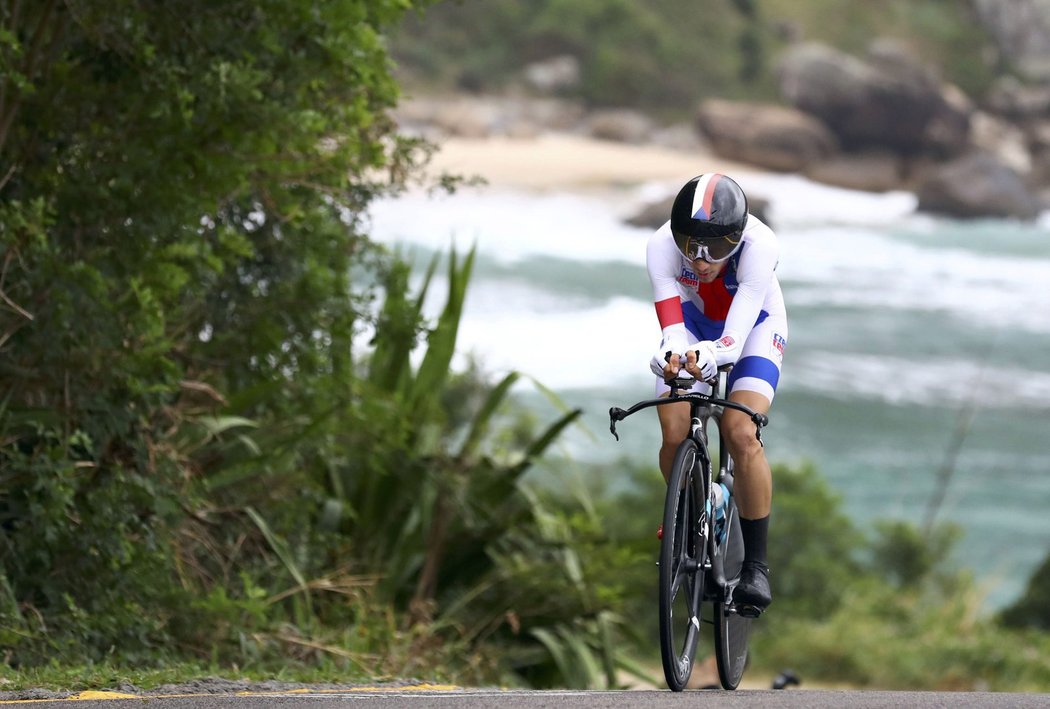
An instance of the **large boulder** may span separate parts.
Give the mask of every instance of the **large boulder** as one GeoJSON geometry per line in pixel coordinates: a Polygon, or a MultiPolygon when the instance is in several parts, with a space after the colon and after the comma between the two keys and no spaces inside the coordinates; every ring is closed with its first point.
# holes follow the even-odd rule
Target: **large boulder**
{"type": "Polygon", "coordinates": [[[710,151],[710,147],[704,136],[697,130],[691,122],[679,122],[664,126],[657,127],[650,135],[649,142],[658,146],[686,152],[710,151]]]}
{"type": "Polygon", "coordinates": [[[980,21],[993,37],[1001,55],[1027,78],[1036,81],[1050,81],[1050,4],[1045,0],[971,0],[980,21]]]}
{"type": "Polygon", "coordinates": [[[851,189],[872,192],[883,192],[906,189],[905,176],[905,167],[900,157],[886,151],[872,151],[863,153],[839,154],[828,159],[810,165],[804,172],[805,176],[814,181],[851,189]]]}
{"type": "Polygon", "coordinates": [[[711,99],[702,103],[697,114],[697,126],[715,152],[723,157],[778,171],[801,171],[814,162],[827,158],[836,151],[837,145],[833,135],[815,118],[795,109],[778,106],[711,99]]]}
{"type": "Polygon", "coordinates": [[[1014,77],[1008,76],[997,79],[992,86],[987,99],[988,107],[996,113],[1011,119],[1022,121],[1041,118],[1050,115],[1050,84],[1042,85],[1024,84],[1014,77]]]}
{"type": "Polygon", "coordinates": [[[1028,189],[1020,175],[991,156],[984,153],[974,153],[950,162],[931,171],[918,189],[919,210],[966,218],[975,217],[1011,217],[1023,219],[1034,219],[1042,209],[1039,198],[1028,189]]]}
{"type": "Polygon", "coordinates": [[[633,144],[640,144],[648,141],[655,129],[653,120],[638,110],[625,109],[609,109],[597,110],[585,119],[585,131],[594,138],[633,144]]]}
{"type": "Polygon", "coordinates": [[[884,148],[901,153],[920,151],[937,151],[950,154],[962,149],[968,130],[967,108],[951,98],[933,72],[918,62],[899,45],[890,41],[880,40],[873,43],[866,61],[821,44],[805,43],[788,50],[782,57],[778,67],[779,90],[786,101],[801,110],[816,116],[833,132],[847,151],[884,148]]]}
{"type": "Polygon", "coordinates": [[[1003,164],[1024,176],[1032,172],[1032,156],[1028,146],[1029,140],[1024,131],[1013,123],[981,111],[977,111],[972,118],[970,140],[972,146],[982,152],[990,154],[1003,164]]]}
{"type": "Polygon", "coordinates": [[[1050,205],[1050,118],[1032,125],[1030,129],[1033,163],[1033,169],[1029,177],[1029,184],[1034,185],[1039,192],[1044,204],[1050,205]]]}

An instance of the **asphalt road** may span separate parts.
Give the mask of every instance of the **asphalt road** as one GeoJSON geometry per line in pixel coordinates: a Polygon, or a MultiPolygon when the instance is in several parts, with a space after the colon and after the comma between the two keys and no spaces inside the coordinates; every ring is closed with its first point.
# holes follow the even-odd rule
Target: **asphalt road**
{"type": "Polygon", "coordinates": [[[406,708],[413,709],[531,709],[550,708],[567,709],[702,708],[735,709],[776,708],[838,709],[846,707],[929,709],[939,708],[964,709],[971,707],[1015,709],[1050,708],[1050,694],[996,693],[897,692],[842,690],[740,690],[733,692],[717,690],[688,691],[678,694],[667,691],[535,691],[470,689],[426,686],[420,687],[336,689],[300,689],[269,692],[261,691],[212,694],[174,694],[170,695],[87,692],[62,699],[52,698],[0,699],[0,705],[31,708],[48,707],[71,709],[120,709],[143,706],[153,709],[244,709],[288,707],[360,707],[369,709],[406,708]]]}

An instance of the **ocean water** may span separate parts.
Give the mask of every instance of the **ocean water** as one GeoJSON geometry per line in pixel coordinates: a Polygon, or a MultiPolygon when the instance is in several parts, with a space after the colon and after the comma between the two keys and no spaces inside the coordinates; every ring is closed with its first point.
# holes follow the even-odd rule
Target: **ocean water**
{"type": "MultiPolygon", "coordinates": [[[[1034,224],[1002,220],[957,221],[916,213],[916,196],[905,192],[873,194],[826,187],[792,176],[755,174],[738,177],[746,192],[769,200],[769,220],[783,244],[778,270],[788,307],[790,332],[783,373],[764,437],[771,462],[811,461],[843,499],[845,510],[863,526],[881,518],[923,522],[939,488],[946,494],[936,508],[936,520],[957,522],[965,532],[954,561],[975,571],[990,610],[1014,601],[1050,547],[1050,332],[1050,212],[1034,224]]],[[[660,436],[654,418],[635,417],[619,425],[620,444],[608,435],[607,408],[651,397],[653,380],[647,365],[660,337],[644,263],[648,229],[633,228],[622,221],[643,203],[673,194],[679,184],[652,184],[585,194],[533,193],[480,188],[439,196],[419,192],[376,204],[370,212],[372,235],[422,263],[454,247],[460,254],[476,245],[478,256],[459,337],[460,363],[472,354],[493,375],[517,369],[557,392],[568,404],[584,408],[583,423],[561,441],[563,451],[581,460],[613,461],[624,456],[654,465],[660,436]]],[[[444,283],[433,283],[431,313],[443,305],[444,283]]],[[[519,394],[541,401],[525,381],[519,394]]]]}

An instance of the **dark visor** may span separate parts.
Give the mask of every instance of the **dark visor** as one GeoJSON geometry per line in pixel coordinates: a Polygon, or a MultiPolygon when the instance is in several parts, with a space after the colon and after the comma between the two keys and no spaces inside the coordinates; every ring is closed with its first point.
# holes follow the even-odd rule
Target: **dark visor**
{"type": "Polygon", "coordinates": [[[740,233],[706,239],[693,238],[675,233],[675,240],[679,247],[690,260],[701,259],[711,262],[717,262],[727,259],[735,250],[740,240],[740,233]]]}

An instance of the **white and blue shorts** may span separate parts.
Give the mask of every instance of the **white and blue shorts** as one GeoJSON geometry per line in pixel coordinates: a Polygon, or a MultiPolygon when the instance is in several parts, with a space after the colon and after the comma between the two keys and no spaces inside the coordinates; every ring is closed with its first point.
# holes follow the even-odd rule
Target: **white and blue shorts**
{"type": "MultiPolygon", "coordinates": [[[[787,343],[788,330],[785,316],[768,316],[756,325],[748,335],[742,347],[740,356],[729,375],[727,388],[730,394],[737,391],[751,391],[762,395],[772,402],[779,381],[784,353],[787,343]]],[[[669,387],[661,377],[656,376],[656,396],[662,396],[669,392],[669,387]]],[[[710,392],[710,386],[698,381],[689,391],[705,393],[710,392]]],[[[698,340],[702,338],[694,334],[698,340]]]]}

